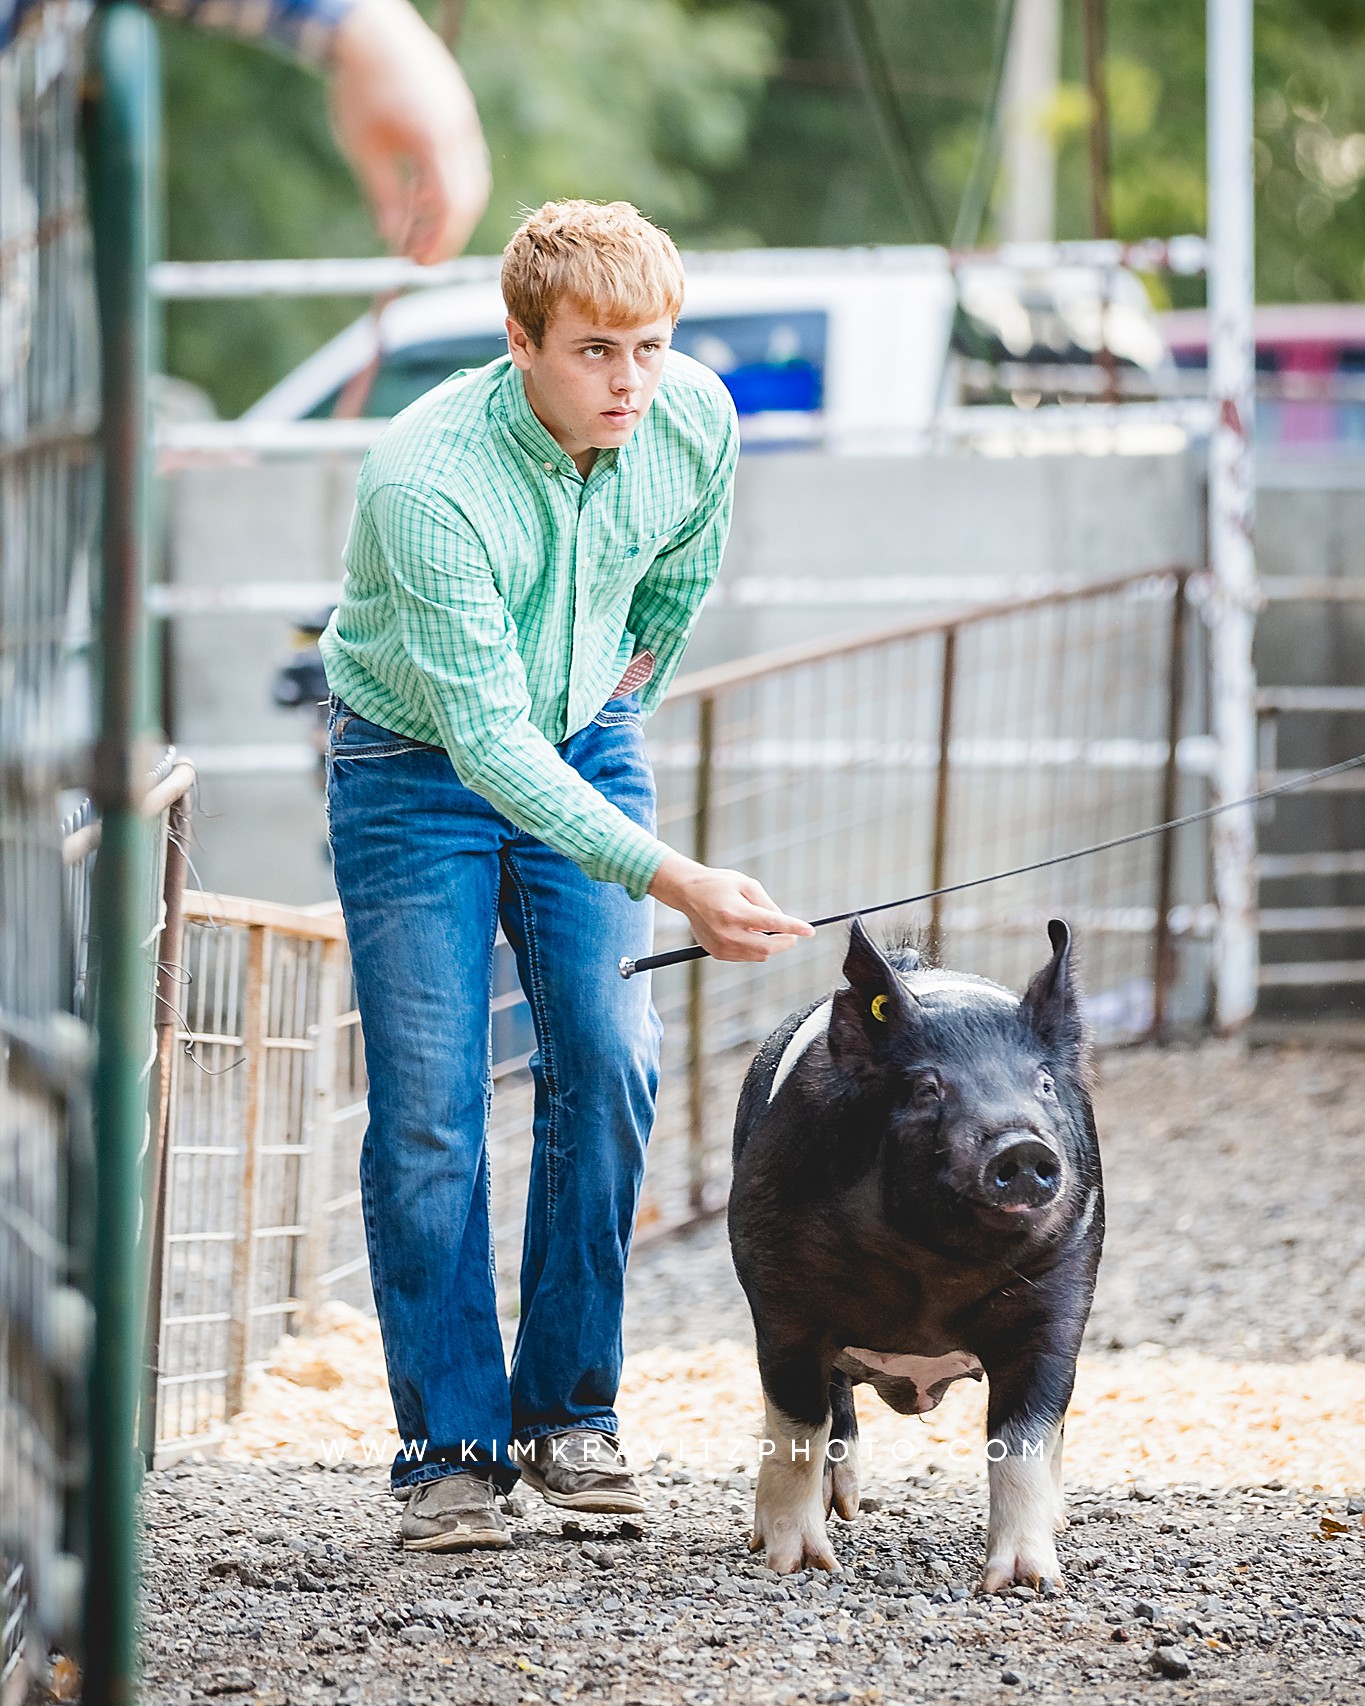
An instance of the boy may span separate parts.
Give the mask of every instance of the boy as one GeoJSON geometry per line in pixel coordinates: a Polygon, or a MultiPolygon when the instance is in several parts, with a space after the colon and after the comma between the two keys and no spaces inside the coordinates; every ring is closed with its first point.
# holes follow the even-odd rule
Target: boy
{"type": "Polygon", "coordinates": [[[342,602],[320,643],[330,687],[328,818],[365,1039],[371,1094],[360,1172],[370,1267],[400,1438],[390,1484],[410,1497],[400,1530],[409,1550],[458,1550],[510,1541],[493,1496],[523,1474],[553,1504],[577,1510],[640,1511],[644,1502],[616,1442],[624,1272],[654,1108],[660,1027],[645,978],[622,981],[617,961],[650,951],[652,896],[685,913],[699,941],[719,958],[763,960],[811,932],[743,874],[700,866],[655,839],[654,789],[640,725],[666,691],[722,555],[738,444],[734,406],[715,375],[667,348],[682,301],[682,266],[671,240],[627,204],[546,204],[510,240],[503,261],[509,356],[445,382],[398,416],[371,451],[360,474],[342,602]],[[496,1315],[488,1209],[489,969],[499,920],[513,949],[536,1028],[534,1137],[517,1336],[508,1379],[496,1315]]]}

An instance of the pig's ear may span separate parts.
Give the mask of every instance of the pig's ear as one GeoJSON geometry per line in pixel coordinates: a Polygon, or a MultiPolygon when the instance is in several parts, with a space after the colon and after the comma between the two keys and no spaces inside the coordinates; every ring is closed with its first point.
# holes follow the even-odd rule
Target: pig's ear
{"type": "Polygon", "coordinates": [[[1083,1037],[1075,980],[1071,964],[1072,935],[1068,926],[1063,920],[1054,919],[1049,922],[1048,932],[1053,951],[1052,959],[1032,980],[1021,1001],[1021,1012],[1035,1033],[1047,1047],[1060,1050],[1080,1047],[1083,1037]]]}
{"type": "Polygon", "coordinates": [[[830,1057],[839,1065],[854,1071],[877,1066],[889,1042],[912,1024],[916,1000],[867,933],[857,917],[851,926],[848,952],[842,969],[849,985],[834,994],[828,1033],[830,1057]]]}

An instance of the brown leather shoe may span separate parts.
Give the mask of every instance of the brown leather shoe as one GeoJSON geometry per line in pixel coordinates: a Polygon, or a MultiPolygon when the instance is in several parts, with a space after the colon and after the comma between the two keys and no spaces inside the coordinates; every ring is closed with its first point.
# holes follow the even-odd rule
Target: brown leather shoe
{"type": "Polygon", "coordinates": [[[523,1478],[551,1504],[562,1508],[586,1512],[638,1514],[646,1510],[646,1501],[628,1467],[616,1436],[599,1430],[577,1429],[538,1438],[532,1444],[532,1453],[519,1459],[523,1478]]]}
{"type": "Polygon", "coordinates": [[[470,1472],[459,1472],[419,1485],[409,1499],[399,1529],[405,1550],[450,1551],[503,1548],[511,1543],[509,1526],[495,1503],[496,1491],[485,1476],[470,1472]]]}

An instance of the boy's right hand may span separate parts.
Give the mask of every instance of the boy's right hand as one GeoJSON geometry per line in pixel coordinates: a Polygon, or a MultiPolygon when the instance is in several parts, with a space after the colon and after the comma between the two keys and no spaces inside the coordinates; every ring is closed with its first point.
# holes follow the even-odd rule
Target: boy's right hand
{"type": "Polygon", "coordinates": [[[671,851],[656,873],[648,892],[655,898],[687,916],[698,942],[716,959],[731,961],[764,961],[792,947],[799,938],[814,935],[812,925],[782,913],[757,881],[737,871],[706,866],[671,851]]]}

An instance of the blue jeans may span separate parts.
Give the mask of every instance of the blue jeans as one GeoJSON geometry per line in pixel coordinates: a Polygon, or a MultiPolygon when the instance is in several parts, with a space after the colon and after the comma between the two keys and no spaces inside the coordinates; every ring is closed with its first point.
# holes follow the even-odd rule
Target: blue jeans
{"type": "MultiPolygon", "coordinates": [[[[632,901],[620,885],[592,880],[569,860],[518,829],[458,779],[445,750],[408,739],[365,720],[333,696],[327,733],[329,835],[355,975],[369,1078],[369,1121],[359,1165],[369,1265],[401,1445],[390,1474],[395,1488],[477,1468],[506,1490],[519,1476],[512,1445],[571,1427],[616,1431],[614,1404],[621,1371],[624,1273],[655,1105],[661,1028],[645,976],[622,980],[617,961],[650,952],[653,903],[632,901]],[[533,1153],[520,1281],[521,1309],[510,1374],[506,1369],[496,1307],[486,1138],[491,1091],[491,972],[498,921],[513,951],[535,1027],[533,1153]]],[[[579,774],[641,826],[655,828],[655,790],[645,753],[638,695],[617,699],[557,750],[579,774]]]]}

